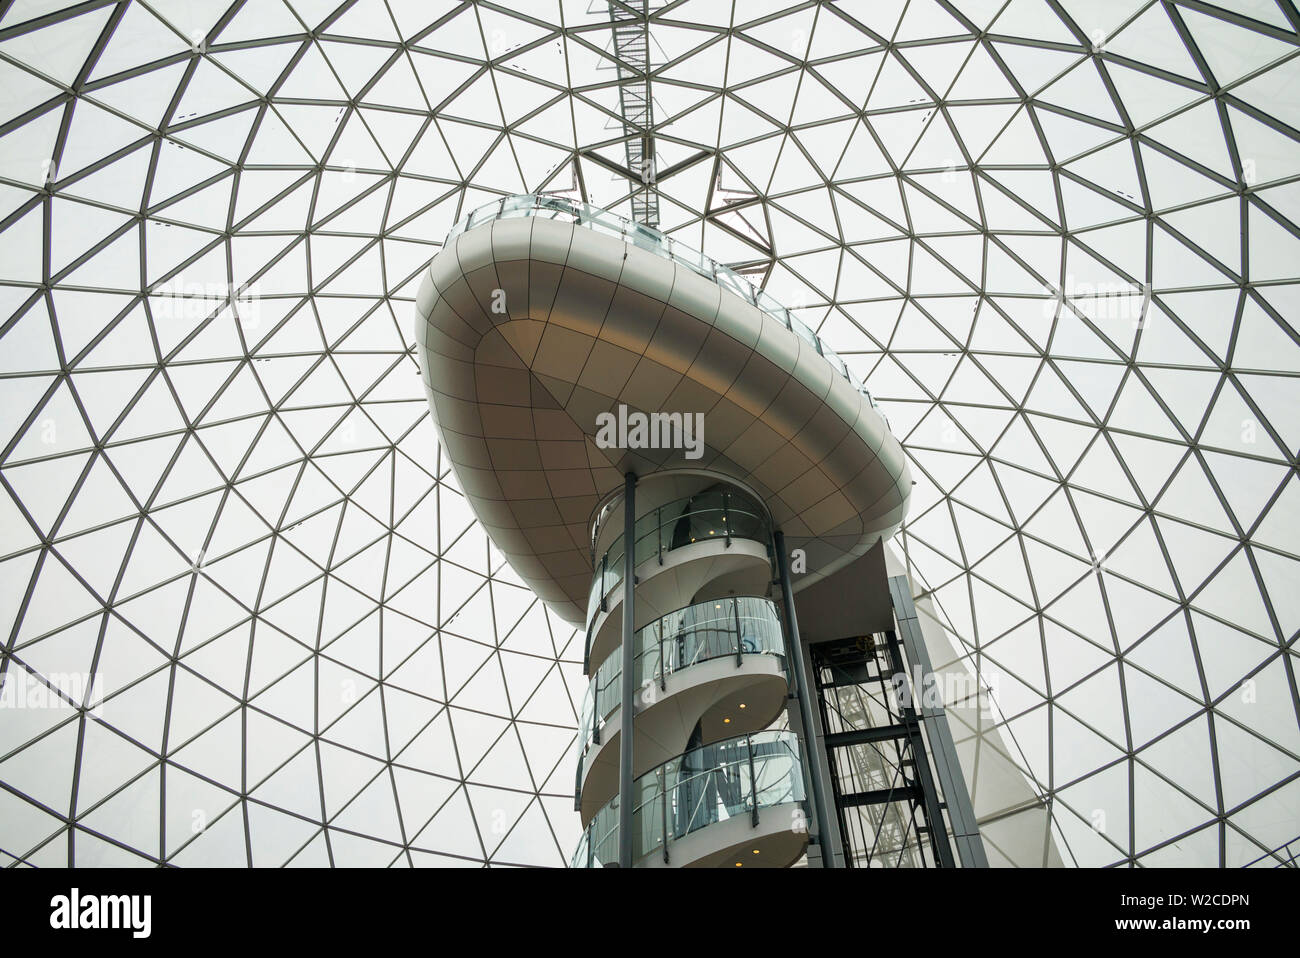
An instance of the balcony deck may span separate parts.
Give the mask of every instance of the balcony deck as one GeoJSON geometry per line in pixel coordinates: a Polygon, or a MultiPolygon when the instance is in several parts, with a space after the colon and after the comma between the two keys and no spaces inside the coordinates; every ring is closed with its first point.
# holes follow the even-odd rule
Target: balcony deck
{"type": "Polygon", "coordinates": [[[786,311],[729,271],[642,226],[629,230],[590,212],[559,210],[535,197],[521,197],[457,228],[431,263],[418,293],[417,352],[435,423],[458,483],[493,542],[553,612],[575,625],[584,623],[593,569],[592,521],[605,497],[621,488],[624,475],[680,470],[736,481],[760,496],[792,549],[805,549],[807,572],[796,578],[796,590],[836,570],[899,527],[912,485],[902,448],[842,361],[786,311]],[[687,459],[683,449],[600,448],[597,416],[622,405],[633,411],[703,414],[704,434],[699,459],[687,459]]]}

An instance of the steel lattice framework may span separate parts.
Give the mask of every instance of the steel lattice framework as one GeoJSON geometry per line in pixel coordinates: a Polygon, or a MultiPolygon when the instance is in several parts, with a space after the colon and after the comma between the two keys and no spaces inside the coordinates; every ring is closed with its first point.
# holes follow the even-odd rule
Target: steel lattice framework
{"type": "Polygon", "coordinates": [[[1294,864],[1300,766],[1295,644],[1300,613],[1296,448],[1300,443],[1300,16],[1291,0],[851,0],[843,3],[687,0],[650,5],[647,60],[619,62],[610,3],[279,0],[210,4],[170,0],[14,0],[0,14],[0,585],[5,708],[0,713],[0,860],[8,864],[563,864],[578,835],[570,792],[582,639],[549,615],[492,550],[439,457],[413,358],[413,291],[448,227],[469,209],[505,194],[546,189],[628,214],[645,183],[629,162],[619,78],[649,71],[657,215],[663,231],[738,267],[800,313],[865,378],[906,446],[918,484],[899,548],[959,654],[997,694],[998,717],[1070,863],[1294,864]]]}

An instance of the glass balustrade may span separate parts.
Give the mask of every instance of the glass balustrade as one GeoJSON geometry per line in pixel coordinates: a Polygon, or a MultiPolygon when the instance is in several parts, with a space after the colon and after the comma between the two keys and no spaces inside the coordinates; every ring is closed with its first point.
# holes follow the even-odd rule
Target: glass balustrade
{"type": "MultiPolygon", "coordinates": [[[[636,779],[632,789],[633,860],[667,849],[671,861],[672,843],[704,827],[740,816],[761,817],[762,809],[805,800],[800,748],[796,735],[789,731],[764,731],[693,749],[636,779]]],[[[573,867],[600,867],[618,862],[619,802],[617,796],[597,813],[582,836],[572,860],[573,867]]]]}
{"type": "Polygon", "coordinates": [[[865,397],[873,408],[879,408],[864,384],[850,371],[845,363],[806,325],[765,291],[757,288],[745,278],[728,267],[660,232],[597,207],[560,197],[537,194],[523,194],[504,198],[477,208],[454,225],[446,236],[444,247],[461,233],[497,219],[532,216],[567,221],[615,238],[683,265],[700,275],[710,279],[762,310],[817,349],[830,363],[837,373],[865,397]]]}
{"type": "MultiPolygon", "coordinates": [[[[780,656],[784,667],[784,645],[777,611],[773,601],[760,597],[735,596],[705,601],[665,615],[637,631],[634,636],[634,685],[641,690],[663,689],[667,675],[716,658],[734,657],[741,661],[748,655],[762,654],[780,656]]],[[[596,670],[585,695],[580,715],[579,744],[584,756],[602,730],[608,717],[621,705],[622,648],[613,651],[596,670]]]]}
{"type": "MultiPolygon", "coordinates": [[[[675,549],[709,539],[748,539],[770,546],[771,529],[765,511],[756,499],[734,488],[715,486],[694,495],[660,506],[638,519],[634,526],[634,562],[636,566],[658,556],[661,563],[665,555],[675,549]]],[[[610,594],[622,581],[624,561],[624,536],[620,535],[609,549],[596,560],[585,622],[588,630],[610,594]]]]}

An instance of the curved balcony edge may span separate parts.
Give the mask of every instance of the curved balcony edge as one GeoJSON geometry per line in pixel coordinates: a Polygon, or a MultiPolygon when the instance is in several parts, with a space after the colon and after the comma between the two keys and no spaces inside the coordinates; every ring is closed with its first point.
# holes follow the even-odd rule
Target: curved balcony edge
{"type": "Polygon", "coordinates": [[[687,268],[700,276],[711,280],[767,314],[814,347],[836,374],[847,381],[879,412],[880,407],[863,382],[855,376],[841,357],[809,327],[765,290],[754,286],[750,281],[723,264],[656,229],[586,203],[546,194],[515,194],[477,207],[452,226],[444,240],[444,248],[464,232],[502,219],[532,216],[571,221],[576,225],[615,237],[687,268]]]}
{"type": "Polygon", "coordinates": [[[631,471],[640,477],[685,464],[732,477],[760,497],[797,547],[822,550],[808,581],[859,555],[898,524],[912,484],[905,454],[878,414],[808,341],[722,283],[699,276],[684,264],[621,238],[575,225],[572,217],[495,218],[495,214],[458,235],[432,259],[416,293],[416,355],[436,431],[461,492],[515,572],[565,621],[585,626],[593,559],[587,525],[594,511],[631,471]],[[688,449],[623,441],[579,456],[577,442],[598,439],[601,415],[623,407],[652,416],[671,386],[671,414],[711,415],[708,437],[688,449]],[[624,357],[634,364],[630,377],[601,361],[589,361],[592,355],[624,357]],[[615,296],[621,305],[613,314],[606,307],[615,296]],[[484,394],[479,384],[498,383],[484,394]]]}
{"type": "MultiPolygon", "coordinates": [[[[770,550],[766,543],[736,538],[729,546],[720,540],[695,543],[666,555],[662,564],[652,558],[637,566],[634,611],[637,631],[672,610],[734,594],[751,595],[763,592],[772,577],[770,550]]],[[[603,609],[598,609],[586,639],[585,670],[588,674],[613,651],[621,647],[623,591],[620,585],[608,595],[603,609]]]]}
{"type": "MultiPolygon", "coordinates": [[[[634,867],[723,865],[741,848],[748,848],[739,863],[783,867],[793,863],[807,844],[806,816],[802,756],[797,736],[789,730],[759,732],[692,749],[637,778],[633,786],[634,867]]],[[[614,798],[597,813],[585,830],[571,861],[572,867],[607,867],[618,862],[618,797],[614,798]]]]}
{"type": "MultiPolygon", "coordinates": [[[[785,646],[780,617],[774,601],[764,596],[742,595],[708,599],[665,613],[634,633],[635,686],[646,690],[658,681],[660,692],[666,692],[667,677],[716,658],[735,657],[739,665],[746,656],[757,654],[776,655],[784,660],[785,646]]],[[[584,754],[592,744],[600,744],[600,731],[621,702],[621,647],[609,652],[592,675],[579,718],[579,745],[584,754]]]]}
{"type": "MultiPolygon", "coordinates": [[[[760,542],[770,551],[772,523],[766,508],[758,498],[725,480],[717,480],[710,486],[691,495],[658,505],[638,516],[633,529],[634,564],[639,568],[653,558],[663,567],[666,557],[676,550],[704,541],[724,541],[728,548],[736,538],[760,542]]],[[[585,622],[589,647],[593,625],[600,613],[608,611],[609,600],[621,583],[626,544],[624,534],[619,533],[593,564],[593,580],[590,588],[585,622]]]]}

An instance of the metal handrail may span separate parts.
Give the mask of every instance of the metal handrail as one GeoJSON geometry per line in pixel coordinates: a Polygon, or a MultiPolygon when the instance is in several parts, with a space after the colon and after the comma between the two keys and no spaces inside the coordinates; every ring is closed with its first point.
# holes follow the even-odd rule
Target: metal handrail
{"type": "MultiPolygon", "coordinates": [[[[665,614],[645,625],[634,634],[635,657],[638,663],[657,650],[658,658],[651,681],[657,676],[661,690],[666,688],[666,676],[704,662],[736,654],[738,666],[743,664],[744,653],[779,656],[784,666],[785,652],[778,614],[771,600],[760,596],[730,596],[692,604],[665,614]],[[708,640],[695,644],[687,658],[677,658],[675,643],[664,644],[665,623],[678,615],[727,602],[731,607],[705,621],[730,621],[731,629],[708,629],[732,640],[724,645],[720,640],[715,648],[708,640]],[[771,640],[746,649],[741,612],[741,603],[753,603],[767,614],[758,617],[748,608],[743,620],[750,621],[760,618],[771,623],[771,640]],[[646,635],[655,635],[654,645],[647,643],[646,635]]],[[[621,675],[621,649],[614,649],[595,670],[582,703],[579,719],[579,784],[581,780],[581,760],[593,746],[601,744],[601,730],[607,717],[621,705],[618,680],[621,675]]],[[[700,631],[697,622],[680,630],[679,635],[700,631]]]]}
{"type": "Polygon", "coordinates": [[[561,197],[542,194],[518,194],[485,204],[472,211],[451,227],[444,241],[444,247],[461,233],[497,219],[533,216],[544,218],[570,217],[577,225],[615,236],[679,264],[731,291],[773,318],[811,344],[839,376],[848,382],[875,408],[880,408],[864,384],[856,378],[838,354],[821,340],[815,332],[767,293],[730,268],[657,230],[598,207],[561,197]]]}
{"type": "MultiPolygon", "coordinates": [[[[752,733],[693,749],[641,775],[634,784],[633,794],[644,796],[633,809],[633,819],[641,833],[647,821],[642,816],[655,813],[655,804],[660,806],[657,817],[661,834],[656,838],[651,830],[648,843],[637,851],[638,858],[652,853],[662,845],[666,862],[669,842],[725,819],[748,805],[752,824],[757,824],[758,809],[804,801],[801,751],[796,735],[789,730],[752,733]],[[723,801],[735,810],[715,813],[706,803],[722,791],[721,783],[715,791],[709,788],[710,781],[731,772],[738,775],[741,767],[748,768],[749,787],[745,802],[723,801]],[[690,772],[669,786],[668,778],[675,765],[679,772],[689,765],[691,756],[713,750],[713,765],[690,772]],[[679,827],[669,830],[668,803],[685,797],[690,805],[680,806],[679,827]],[[758,780],[771,770],[776,777],[760,786],[758,780]]],[[[598,849],[609,844],[618,827],[617,797],[600,810],[584,832],[570,863],[575,867],[594,867],[598,849]]]]}
{"type": "MultiPolygon", "coordinates": [[[[729,547],[733,537],[766,542],[770,535],[769,518],[755,499],[737,506],[738,493],[725,491],[725,501],[720,505],[706,504],[691,509],[691,504],[710,493],[706,491],[656,507],[655,513],[646,513],[637,523],[654,515],[654,527],[639,532],[633,543],[637,564],[657,555],[661,565],[664,554],[678,547],[673,545],[671,537],[665,547],[662,529],[701,517],[716,515],[720,518],[718,533],[713,530],[705,538],[722,537],[729,547]],[[741,533],[737,528],[738,520],[755,520],[761,529],[758,536],[741,533]],[[653,537],[655,549],[642,554],[641,545],[653,537]],[[686,510],[679,513],[672,511],[683,504],[686,510]],[[671,513],[668,519],[662,518],[665,512],[671,513]]],[[[621,561],[608,561],[626,547],[623,535],[619,535],[595,564],[597,568],[589,594],[586,614],[587,648],[584,654],[584,665],[590,667],[588,657],[592,626],[598,613],[608,610],[607,596],[621,583],[621,561]]]]}

